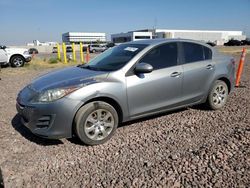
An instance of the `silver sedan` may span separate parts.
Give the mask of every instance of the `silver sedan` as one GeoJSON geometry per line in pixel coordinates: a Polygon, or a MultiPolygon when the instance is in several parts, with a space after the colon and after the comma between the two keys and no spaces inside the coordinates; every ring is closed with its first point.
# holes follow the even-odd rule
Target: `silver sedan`
{"type": "Polygon", "coordinates": [[[225,105],[229,93],[234,89],[235,71],[235,65],[234,61],[231,57],[220,54],[208,45],[197,41],[177,39],[162,40],[147,40],[125,43],[106,51],[95,58],[89,63],[55,71],[40,77],[35,80],[27,86],[18,94],[17,101],[17,109],[22,118],[23,124],[29,128],[34,134],[47,138],[67,138],[77,135],[83,143],[90,145],[102,144],[111,138],[120,123],[171,110],[197,104],[203,103],[215,110],[220,109],[225,105]]]}

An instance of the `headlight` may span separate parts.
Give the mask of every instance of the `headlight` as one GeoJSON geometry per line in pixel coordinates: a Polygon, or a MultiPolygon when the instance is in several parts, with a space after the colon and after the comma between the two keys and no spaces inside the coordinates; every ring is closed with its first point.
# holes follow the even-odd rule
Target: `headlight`
{"type": "Polygon", "coordinates": [[[80,88],[78,87],[72,87],[68,88],[59,88],[48,90],[45,91],[38,95],[38,97],[32,102],[51,102],[59,99],[62,98],[67,95],[80,88]]]}

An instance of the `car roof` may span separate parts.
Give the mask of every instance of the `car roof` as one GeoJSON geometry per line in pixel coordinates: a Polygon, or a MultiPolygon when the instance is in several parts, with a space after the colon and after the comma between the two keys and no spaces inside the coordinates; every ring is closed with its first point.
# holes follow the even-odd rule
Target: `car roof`
{"type": "Polygon", "coordinates": [[[153,39],[141,40],[128,42],[128,44],[140,44],[151,45],[149,46],[153,45],[153,46],[169,42],[188,42],[195,43],[206,46],[207,47],[211,49],[211,47],[205,43],[200,41],[188,39],[172,38],[174,39],[153,39]]]}

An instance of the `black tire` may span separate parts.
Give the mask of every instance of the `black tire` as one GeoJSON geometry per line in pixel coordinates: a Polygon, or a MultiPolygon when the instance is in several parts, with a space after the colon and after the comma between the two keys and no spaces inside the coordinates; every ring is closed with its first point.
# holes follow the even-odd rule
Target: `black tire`
{"type": "Polygon", "coordinates": [[[228,87],[226,83],[224,81],[220,80],[216,80],[212,88],[209,93],[206,103],[209,108],[213,110],[218,110],[224,107],[226,103],[228,96],[228,87]]]}
{"type": "Polygon", "coordinates": [[[95,53],[97,51],[93,49],[92,52],[93,53],[95,53]]]}
{"type": "Polygon", "coordinates": [[[80,108],[77,113],[74,120],[75,124],[75,130],[76,134],[78,137],[84,144],[89,145],[95,145],[102,144],[109,140],[112,136],[114,134],[119,122],[119,120],[117,112],[114,107],[107,103],[102,101],[95,101],[87,104],[80,108]],[[108,113],[112,117],[107,121],[113,122],[111,123],[107,122],[109,124],[113,124],[112,128],[108,128],[107,126],[103,126],[102,127],[101,122],[107,123],[106,122],[99,119],[97,114],[96,119],[92,116],[96,113],[99,112],[102,111],[101,116],[104,111],[105,118],[108,113]],[[96,122],[92,124],[92,120],[91,121],[91,122],[87,121],[89,120],[88,118],[92,119],[96,121],[96,122]],[[101,129],[107,134],[105,137],[101,129]],[[91,128],[91,131],[87,130],[91,128]],[[96,137],[94,136],[97,135],[96,137]]]}
{"type": "Polygon", "coordinates": [[[25,62],[25,59],[20,55],[15,55],[11,57],[10,62],[11,66],[14,67],[23,67],[25,62]]]}

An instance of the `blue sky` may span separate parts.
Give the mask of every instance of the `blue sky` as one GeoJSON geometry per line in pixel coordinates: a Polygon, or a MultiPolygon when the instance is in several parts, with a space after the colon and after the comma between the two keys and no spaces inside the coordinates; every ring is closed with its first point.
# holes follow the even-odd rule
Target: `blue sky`
{"type": "Polygon", "coordinates": [[[157,28],[172,29],[195,29],[218,30],[243,30],[250,38],[250,0],[150,0],[64,0],[0,0],[0,43],[8,45],[21,44],[25,44],[35,39],[42,41],[61,41],[61,34],[68,31],[97,32],[105,32],[108,36],[113,33],[126,32],[130,30],[152,28],[156,25],[157,28]]]}

